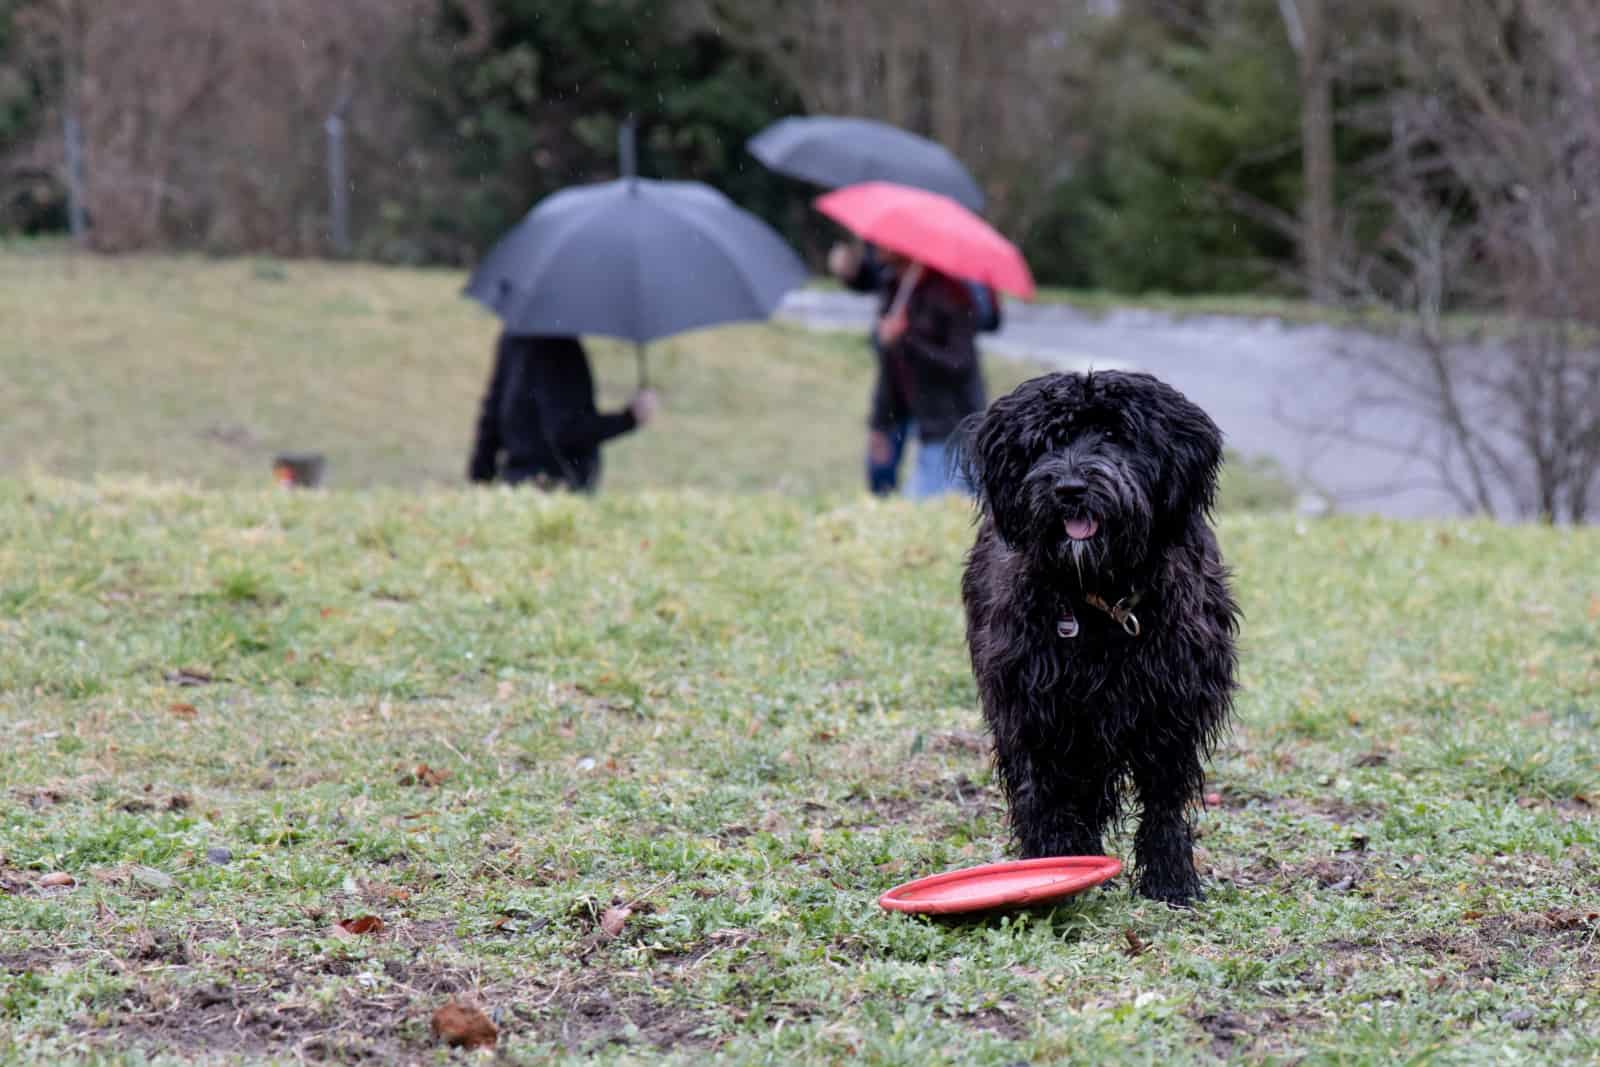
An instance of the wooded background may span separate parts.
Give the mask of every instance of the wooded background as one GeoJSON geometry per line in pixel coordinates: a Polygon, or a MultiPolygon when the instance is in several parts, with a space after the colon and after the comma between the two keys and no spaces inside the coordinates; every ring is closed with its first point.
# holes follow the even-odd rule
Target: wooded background
{"type": "Polygon", "coordinates": [[[1021,241],[1041,281],[1130,292],[1271,290],[1308,293],[1322,300],[1412,300],[1427,283],[1418,241],[1450,259],[1445,304],[1504,301],[1510,281],[1546,293],[1548,276],[1589,269],[1597,148],[1600,12],[1585,0],[728,0],[0,0],[0,231],[34,233],[68,228],[69,125],[80,131],[85,241],[100,251],[171,248],[298,255],[348,254],[392,262],[467,264],[540,197],[561,186],[615,174],[617,122],[636,113],[644,175],[706,180],[770,219],[813,255],[825,238],[800,185],[769,175],[743,150],[746,139],[775,118],[799,112],[876,116],[942,140],[973,169],[989,195],[993,221],[1021,241]],[[328,175],[328,116],[339,113],[345,134],[349,250],[336,237],[328,175]]]}

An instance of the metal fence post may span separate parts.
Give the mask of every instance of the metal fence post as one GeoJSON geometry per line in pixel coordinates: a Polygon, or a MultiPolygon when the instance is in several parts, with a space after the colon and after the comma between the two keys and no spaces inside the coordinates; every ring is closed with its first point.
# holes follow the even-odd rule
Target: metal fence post
{"type": "Polygon", "coordinates": [[[81,124],[70,110],[64,115],[63,126],[68,202],[69,229],[74,242],[82,244],[86,234],[86,220],[84,182],[84,167],[81,124]]]}
{"type": "Polygon", "coordinates": [[[349,182],[347,174],[345,148],[345,114],[350,104],[351,90],[347,84],[342,90],[324,124],[327,140],[327,163],[329,194],[329,236],[335,255],[348,256],[351,250],[349,215],[349,182]]]}

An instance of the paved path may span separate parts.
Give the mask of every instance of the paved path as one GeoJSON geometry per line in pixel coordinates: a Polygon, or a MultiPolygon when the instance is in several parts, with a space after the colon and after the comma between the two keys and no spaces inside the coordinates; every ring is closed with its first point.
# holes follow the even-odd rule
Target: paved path
{"type": "MultiPolygon", "coordinates": [[[[1158,313],[1128,310],[1095,317],[1061,305],[1027,306],[1009,302],[1004,330],[981,338],[986,355],[1030,358],[1061,369],[1143,369],[1168,381],[1205,408],[1222,427],[1231,446],[1243,452],[1272,456],[1306,489],[1303,507],[1412,516],[1460,514],[1453,496],[1436,486],[1431,465],[1398,444],[1419,439],[1426,427],[1360,403],[1363,388],[1371,388],[1348,363],[1335,357],[1342,346],[1386,344],[1367,335],[1321,326],[1288,325],[1277,320],[1207,316],[1176,318],[1158,313]],[[1388,448],[1353,443],[1351,438],[1378,438],[1392,443],[1388,448]]],[[[872,297],[834,291],[802,290],[790,295],[778,317],[814,328],[866,332],[873,308],[872,297]]]]}

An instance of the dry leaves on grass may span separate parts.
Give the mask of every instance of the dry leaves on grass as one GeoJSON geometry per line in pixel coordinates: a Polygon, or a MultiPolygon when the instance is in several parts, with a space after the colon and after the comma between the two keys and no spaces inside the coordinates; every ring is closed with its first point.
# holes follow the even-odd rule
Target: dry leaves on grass
{"type": "Polygon", "coordinates": [[[451,1047],[471,1049],[495,1047],[499,1032],[493,1023],[480,1009],[453,1001],[436,1010],[432,1017],[430,1026],[435,1038],[451,1047]]]}
{"type": "Polygon", "coordinates": [[[452,774],[449,770],[433,768],[424,762],[402,773],[399,783],[404,786],[420,786],[426,788],[438,788],[451,778],[452,774]]]}
{"type": "Polygon", "coordinates": [[[169,703],[168,711],[178,719],[186,721],[193,720],[197,714],[197,708],[192,704],[180,702],[169,703]]]}
{"type": "MultiPolygon", "coordinates": [[[[673,881],[676,876],[668,876],[629,900],[617,895],[598,917],[595,930],[580,953],[580,958],[585,957],[603,943],[619,938],[623,933],[630,918],[640,912],[652,912],[656,909],[646,901],[648,897],[673,881]]],[[[579,905],[587,908],[593,905],[579,905]]]]}
{"type": "Polygon", "coordinates": [[[602,932],[609,938],[614,938],[620,936],[628,919],[633,914],[633,909],[626,905],[613,905],[605,910],[601,916],[599,926],[602,932]]]}
{"type": "Polygon", "coordinates": [[[72,875],[65,872],[53,872],[43,876],[37,883],[39,888],[70,888],[78,885],[77,881],[72,875]]]}
{"type": "Polygon", "coordinates": [[[335,924],[330,930],[333,936],[347,939],[367,935],[375,935],[384,931],[385,925],[381,918],[369,914],[343,920],[335,924]]]}
{"type": "Polygon", "coordinates": [[[1568,931],[1572,930],[1593,929],[1600,927],[1600,911],[1589,909],[1570,909],[1552,908],[1543,913],[1543,923],[1553,930],[1568,931]]]}

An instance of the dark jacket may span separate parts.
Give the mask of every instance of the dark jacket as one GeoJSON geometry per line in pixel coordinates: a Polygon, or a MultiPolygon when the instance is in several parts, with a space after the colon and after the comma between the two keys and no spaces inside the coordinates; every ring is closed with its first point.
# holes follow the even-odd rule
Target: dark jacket
{"type": "MultiPolygon", "coordinates": [[[[873,393],[869,424],[872,429],[889,432],[908,420],[915,423],[920,441],[940,441],[950,436],[967,416],[985,409],[986,397],[976,343],[977,309],[966,284],[928,269],[911,294],[906,307],[908,327],[899,340],[887,347],[874,344],[879,353],[879,372],[873,393]]],[[[895,297],[893,287],[880,294],[880,317],[887,312],[895,297]]]]}
{"type": "MultiPolygon", "coordinates": [[[[856,274],[843,281],[847,288],[859,292],[881,292],[886,287],[893,287],[894,275],[879,257],[875,247],[871,243],[864,245],[863,253],[856,274]]],[[[964,281],[977,308],[976,327],[979,333],[998,332],[1003,324],[1002,306],[997,292],[991,287],[976,282],[964,281]]]]}
{"type": "Polygon", "coordinates": [[[536,479],[582,491],[596,487],[601,467],[599,444],[635,429],[636,421],[629,411],[603,415],[596,410],[592,372],[583,346],[573,337],[522,337],[502,334],[497,345],[494,371],[482,403],[475,444],[469,466],[469,477],[476,482],[492,482],[497,476],[512,484],[536,479]]]}

